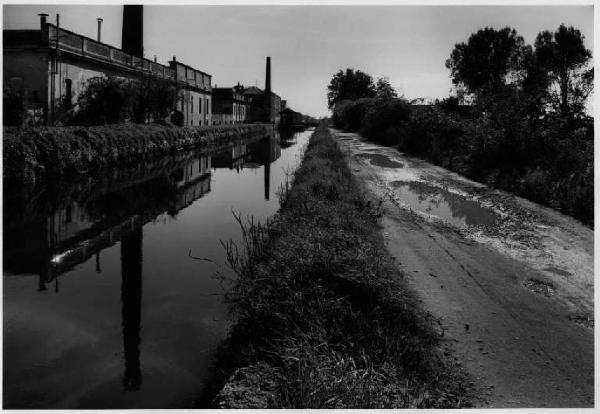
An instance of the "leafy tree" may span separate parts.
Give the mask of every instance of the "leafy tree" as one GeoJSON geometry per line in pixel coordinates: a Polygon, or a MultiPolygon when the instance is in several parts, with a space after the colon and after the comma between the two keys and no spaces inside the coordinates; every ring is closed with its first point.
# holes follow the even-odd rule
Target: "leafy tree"
{"type": "Polygon", "coordinates": [[[561,24],[556,32],[544,31],[539,33],[535,42],[535,54],[539,68],[545,71],[548,75],[550,82],[558,86],[559,94],[557,101],[558,108],[563,115],[583,110],[583,102],[591,91],[593,80],[593,72],[585,71],[585,66],[592,56],[590,51],[584,46],[584,37],[578,29],[561,24]]]}
{"type": "Polygon", "coordinates": [[[537,118],[545,114],[550,100],[548,91],[549,91],[550,80],[547,71],[540,67],[536,54],[528,47],[524,56],[523,63],[525,74],[523,81],[521,85],[521,89],[523,96],[523,103],[526,107],[526,111],[532,118],[537,118]]]}
{"type": "Polygon", "coordinates": [[[403,132],[405,124],[409,119],[410,111],[410,105],[406,100],[398,98],[392,98],[390,99],[374,99],[367,107],[364,115],[362,125],[362,134],[366,137],[384,145],[397,145],[400,137],[403,132]]]}
{"type": "Polygon", "coordinates": [[[172,110],[174,101],[176,97],[176,88],[170,81],[149,76],[145,76],[133,83],[134,100],[133,109],[136,123],[146,123],[155,120],[164,119],[172,110]]]}
{"type": "Polygon", "coordinates": [[[388,100],[393,99],[398,97],[396,90],[392,86],[389,81],[387,77],[378,78],[375,88],[376,94],[376,98],[381,99],[388,100]]]}
{"type": "Polygon", "coordinates": [[[375,96],[376,92],[372,77],[361,71],[348,68],[345,72],[340,70],[333,76],[328,87],[328,108],[332,109],[337,102],[344,100],[357,100],[361,98],[371,98],[375,96]]]}
{"type": "Polygon", "coordinates": [[[130,80],[119,77],[109,77],[99,76],[88,80],[85,90],[79,95],[77,103],[78,108],[73,123],[78,124],[93,125],[117,123],[122,122],[131,117],[134,100],[133,98],[134,94],[130,80]]]}
{"type": "Polygon", "coordinates": [[[358,131],[364,124],[365,114],[373,103],[374,99],[370,98],[362,98],[354,101],[348,100],[343,100],[336,103],[333,110],[333,117],[334,123],[337,127],[352,131],[358,131]]]}
{"type": "Polygon", "coordinates": [[[85,90],[79,95],[76,110],[70,123],[75,124],[92,125],[118,123],[128,120],[139,123],[146,123],[152,120],[164,119],[171,112],[176,95],[176,87],[168,81],[148,76],[140,79],[127,79],[119,77],[106,77],[102,76],[90,79],[87,83],[85,90]]]}
{"type": "Polygon", "coordinates": [[[487,27],[471,35],[466,43],[460,43],[455,45],[450,57],[446,62],[446,67],[450,69],[454,85],[465,87],[469,93],[479,94],[487,92],[492,92],[508,83],[510,77],[518,75],[522,69],[522,63],[524,47],[524,40],[515,30],[508,27],[498,30],[487,27]]]}

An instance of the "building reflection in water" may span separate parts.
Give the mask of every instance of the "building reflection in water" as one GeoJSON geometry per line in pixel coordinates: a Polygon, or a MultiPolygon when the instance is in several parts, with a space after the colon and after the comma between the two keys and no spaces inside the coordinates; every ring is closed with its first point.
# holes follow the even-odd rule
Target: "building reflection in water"
{"type": "MultiPolygon", "coordinates": [[[[134,226],[140,227],[164,213],[174,215],[210,191],[210,156],[204,155],[186,161],[148,178],[132,179],[130,183],[117,182],[105,187],[100,186],[89,193],[43,204],[32,209],[27,206],[11,206],[11,211],[4,215],[4,269],[13,275],[34,273],[39,275],[38,289],[45,292],[48,283],[55,282],[59,275],[95,256],[96,273],[101,273],[100,252],[116,243],[134,226]],[[29,210],[28,214],[19,214],[24,210],[29,210]]],[[[72,194],[79,194],[73,189],[72,194]]]]}
{"type": "Polygon", "coordinates": [[[140,364],[140,341],[141,319],[142,277],[142,249],[143,231],[141,226],[121,235],[121,262],[122,284],[121,294],[122,308],[122,324],[124,351],[125,369],[123,380],[124,391],[135,391],[139,389],[142,383],[142,376],[140,364]]]}
{"type": "Polygon", "coordinates": [[[140,345],[141,341],[143,225],[164,213],[174,215],[211,190],[211,167],[236,169],[264,167],[264,198],[268,201],[270,196],[271,164],[281,156],[280,136],[276,134],[258,141],[239,144],[219,154],[187,157],[184,161],[163,161],[162,165],[151,171],[140,169],[127,180],[118,179],[100,184],[60,184],[62,197],[53,195],[53,199],[42,203],[38,197],[35,204],[26,200],[10,206],[8,214],[4,218],[4,269],[11,275],[35,273],[39,275],[37,290],[46,292],[50,283],[54,283],[54,290],[58,292],[59,276],[94,256],[96,273],[102,273],[100,252],[120,241],[121,265],[121,306],[124,366],[122,384],[125,391],[138,391],[142,384],[140,345]]]}
{"type": "Polygon", "coordinates": [[[212,168],[225,168],[234,169],[239,172],[246,168],[256,168],[263,167],[264,177],[264,199],[269,201],[270,195],[271,164],[281,157],[281,141],[278,131],[273,134],[265,137],[258,141],[250,143],[242,143],[234,146],[229,150],[217,154],[212,157],[212,168]]]}

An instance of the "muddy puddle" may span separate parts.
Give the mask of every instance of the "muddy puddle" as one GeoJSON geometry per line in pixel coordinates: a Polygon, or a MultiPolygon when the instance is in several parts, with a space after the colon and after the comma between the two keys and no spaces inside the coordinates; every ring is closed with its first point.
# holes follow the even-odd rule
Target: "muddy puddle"
{"type": "Polygon", "coordinates": [[[498,215],[488,208],[483,207],[478,203],[472,200],[468,200],[457,194],[452,193],[446,190],[420,182],[395,181],[391,183],[398,198],[412,209],[421,212],[438,217],[452,224],[460,226],[493,226],[498,224],[498,215]]]}
{"type": "Polygon", "coordinates": [[[552,284],[548,282],[535,279],[530,279],[522,283],[525,287],[535,293],[540,294],[547,297],[550,297],[554,295],[556,291],[556,289],[552,284]]]}
{"type": "Polygon", "coordinates": [[[573,315],[568,317],[570,318],[569,319],[574,322],[578,324],[587,328],[592,329],[594,328],[594,321],[593,317],[588,316],[584,315],[573,315]]]}
{"type": "Polygon", "coordinates": [[[372,153],[364,153],[356,155],[357,157],[368,160],[372,165],[381,167],[386,168],[403,168],[404,164],[390,159],[388,156],[382,154],[372,153]]]}

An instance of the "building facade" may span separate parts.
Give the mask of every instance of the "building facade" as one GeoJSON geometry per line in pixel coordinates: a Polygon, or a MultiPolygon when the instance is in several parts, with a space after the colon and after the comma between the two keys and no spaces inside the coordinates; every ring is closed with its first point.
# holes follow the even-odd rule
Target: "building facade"
{"type": "Polygon", "coordinates": [[[271,92],[267,95],[263,90],[257,87],[250,87],[245,89],[243,93],[246,97],[249,107],[248,122],[263,122],[279,124],[280,120],[281,102],[281,98],[273,92],[271,92]]]}
{"type": "Polygon", "coordinates": [[[184,125],[191,126],[195,126],[212,125],[212,98],[211,75],[193,68],[178,61],[173,56],[173,60],[169,62],[171,70],[174,72],[178,91],[177,96],[176,109],[183,113],[184,125]]]}
{"type": "Polygon", "coordinates": [[[101,42],[58,27],[46,21],[46,16],[41,14],[39,30],[3,30],[3,70],[4,86],[22,98],[25,111],[25,122],[31,124],[40,124],[53,125],[59,124],[67,112],[72,109],[91,78],[105,76],[114,76],[133,79],[148,76],[172,82],[178,88],[178,99],[173,108],[183,112],[185,125],[211,125],[211,76],[174,60],[167,66],[127,53],[122,50],[101,42]]]}
{"type": "Polygon", "coordinates": [[[239,83],[235,87],[227,88],[213,88],[213,123],[217,125],[226,124],[231,124],[244,123],[249,121],[249,104],[246,97],[243,92],[244,88],[239,83]]]}
{"type": "Polygon", "coordinates": [[[295,111],[290,108],[286,108],[280,111],[280,125],[285,126],[301,126],[303,123],[303,117],[301,113],[295,111]]]}

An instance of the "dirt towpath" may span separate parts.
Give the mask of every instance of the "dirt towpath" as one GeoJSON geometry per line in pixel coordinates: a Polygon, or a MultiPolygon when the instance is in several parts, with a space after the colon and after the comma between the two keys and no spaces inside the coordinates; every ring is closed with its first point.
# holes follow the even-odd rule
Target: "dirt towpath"
{"type": "Polygon", "coordinates": [[[573,219],[505,192],[490,189],[442,168],[367,141],[355,134],[333,131],[335,137],[348,157],[351,170],[383,202],[384,214],[382,221],[386,245],[428,311],[438,319],[444,332],[442,341],[446,354],[456,359],[472,376],[478,396],[476,407],[592,407],[594,403],[593,262],[593,231],[573,219]]]}

